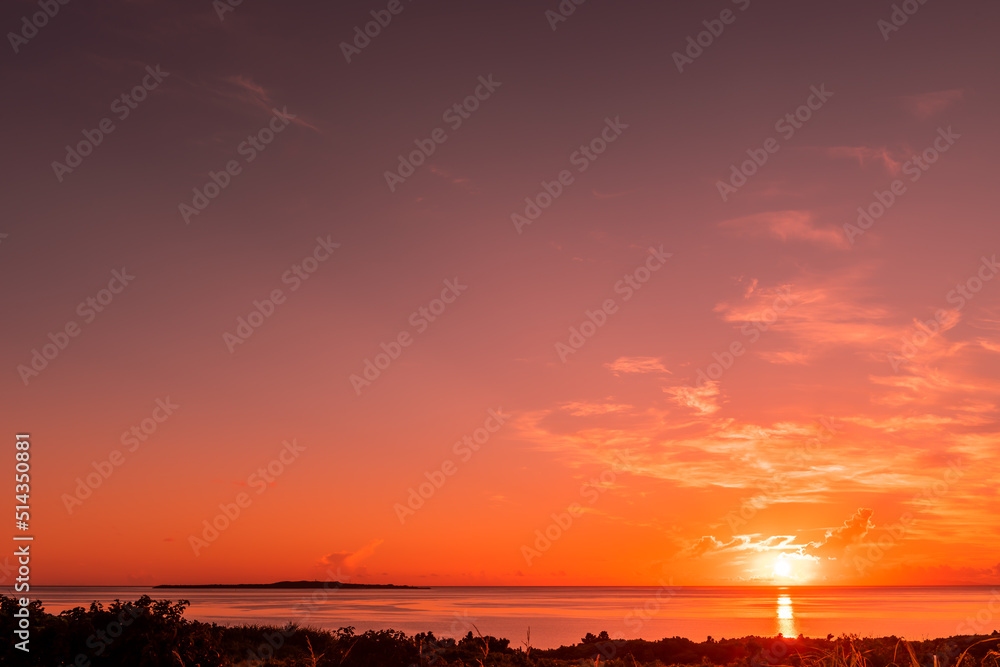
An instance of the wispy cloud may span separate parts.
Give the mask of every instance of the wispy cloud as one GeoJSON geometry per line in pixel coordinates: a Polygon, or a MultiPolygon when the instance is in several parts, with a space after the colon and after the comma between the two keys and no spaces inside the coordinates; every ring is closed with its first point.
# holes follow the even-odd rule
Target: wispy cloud
{"type": "Polygon", "coordinates": [[[750,236],[767,236],[787,242],[792,241],[803,241],[838,248],[847,248],[849,245],[841,229],[833,226],[821,226],[817,224],[815,213],[805,210],[781,210],[779,211],[770,211],[728,220],[719,223],[720,227],[733,230],[738,234],[750,236]]]}
{"type": "Polygon", "coordinates": [[[862,146],[837,146],[817,149],[829,157],[834,158],[844,158],[857,160],[858,164],[863,167],[869,163],[880,164],[888,174],[893,175],[900,173],[902,166],[902,162],[892,156],[888,148],[884,147],[875,148],[862,146]]]}
{"type": "Polygon", "coordinates": [[[337,568],[341,571],[350,574],[364,574],[366,569],[362,566],[362,562],[373,555],[378,546],[382,544],[383,540],[379,539],[375,539],[356,551],[340,551],[330,553],[324,556],[319,560],[318,565],[326,567],[337,568]]]}
{"type": "Polygon", "coordinates": [[[902,97],[902,102],[907,112],[919,119],[924,120],[938,115],[964,99],[964,89],[950,89],[907,96],[902,97]]]}
{"type": "Polygon", "coordinates": [[[631,373],[671,373],[662,365],[662,359],[657,357],[620,357],[613,362],[605,364],[605,367],[609,369],[615,375],[631,373]]]}
{"type": "Polygon", "coordinates": [[[428,168],[431,173],[440,178],[452,184],[463,188],[471,193],[478,193],[477,189],[468,178],[460,177],[445,169],[434,165],[429,165],[428,168]]]}
{"type": "Polygon", "coordinates": [[[704,536],[680,553],[679,557],[699,557],[705,555],[712,555],[725,552],[752,551],[757,552],[763,552],[777,550],[793,550],[803,548],[794,544],[795,536],[777,535],[762,538],[758,535],[738,535],[727,541],[722,541],[713,536],[704,536]]]}
{"type": "MultiPolygon", "coordinates": [[[[244,105],[250,106],[271,113],[274,108],[283,108],[265,88],[248,77],[240,75],[235,75],[224,78],[222,84],[213,90],[216,94],[244,105]]],[[[322,134],[320,129],[303,119],[300,114],[291,109],[294,116],[290,118],[292,123],[312,130],[322,134]]]]}
{"type": "Polygon", "coordinates": [[[664,391],[672,396],[679,405],[696,410],[701,415],[711,415],[720,409],[718,402],[720,394],[718,381],[709,381],[700,386],[680,386],[665,388],[664,391]]]}

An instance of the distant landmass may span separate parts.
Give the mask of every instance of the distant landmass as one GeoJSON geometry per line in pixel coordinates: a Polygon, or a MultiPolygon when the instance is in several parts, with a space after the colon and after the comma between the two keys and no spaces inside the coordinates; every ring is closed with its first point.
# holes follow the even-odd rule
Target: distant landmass
{"type": "Polygon", "coordinates": [[[320,581],[284,581],[262,584],[199,584],[195,585],[161,584],[153,588],[176,589],[301,589],[326,588],[361,589],[427,589],[431,587],[425,587],[389,584],[367,584],[320,581]]]}

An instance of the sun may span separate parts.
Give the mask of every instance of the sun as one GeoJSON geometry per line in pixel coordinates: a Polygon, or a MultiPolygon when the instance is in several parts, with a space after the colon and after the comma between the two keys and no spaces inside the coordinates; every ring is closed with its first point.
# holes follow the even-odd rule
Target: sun
{"type": "Polygon", "coordinates": [[[775,562],[773,568],[773,573],[775,577],[787,578],[792,576],[792,567],[789,561],[783,558],[778,558],[775,562]]]}

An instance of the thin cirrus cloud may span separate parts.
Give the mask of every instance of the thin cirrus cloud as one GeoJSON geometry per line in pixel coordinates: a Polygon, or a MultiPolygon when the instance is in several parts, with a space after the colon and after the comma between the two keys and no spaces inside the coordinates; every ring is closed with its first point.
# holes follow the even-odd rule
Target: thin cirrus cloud
{"type": "MultiPolygon", "coordinates": [[[[749,298],[721,302],[714,308],[725,322],[737,324],[760,321],[769,309],[781,308],[772,322],[768,323],[768,337],[778,331],[790,339],[784,349],[800,355],[807,354],[814,357],[816,352],[832,346],[855,345],[868,346],[875,342],[897,337],[901,329],[890,321],[891,310],[879,302],[877,292],[870,284],[872,272],[871,267],[859,265],[840,271],[820,275],[804,272],[784,285],[755,290],[749,298]]],[[[791,357],[800,362],[801,357],[791,357]]]]}
{"type": "Polygon", "coordinates": [[[966,92],[962,89],[951,89],[906,96],[902,97],[902,103],[905,110],[913,116],[921,120],[929,119],[947,110],[963,100],[966,92]]]}
{"type": "Polygon", "coordinates": [[[720,227],[731,230],[738,235],[771,237],[785,242],[798,241],[807,242],[840,249],[848,248],[849,244],[842,230],[838,227],[817,225],[815,213],[805,210],[781,210],[764,212],[748,216],[726,220],[719,223],[720,227]]]}
{"type": "Polygon", "coordinates": [[[680,406],[692,409],[700,416],[707,416],[719,411],[720,407],[719,403],[720,393],[718,382],[709,380],[700,386],[678,386],[666,388],[663,390],[673,397],[674,401],[680,406]]]}
{"type": "Polygon", "coordinates": [[[615,375],[630,373],[671,373],[662,364],[662,359],[655,357],[620,357],[614,361],[604,365],[615,375]]]}
{"type": "Polygon", "coordinates": [[[830,158],[844,158],[857,160],[859,166],[863,167],[870,163],[880,164],[889,175],[897,175],[902,170],[902,162],[894,158],[887,147],[874,148],[863,146],[837,146],[818,149],[830,158]]]}
{"type": "Polygon", "coordinates": [[[221,85],[212,89],[215,94],[224,98],[232,100],[244,105],[255,107],[270,114],[276,108],[280,110],[288,110],[290,122],[318,133],[324,134],[319,128],[303,119],[295,109],[287,109],[287,103],[279,103],[264,87],[248,77],[240,75],[235,75],[224,78],[221,85]]]}
{"type": "Polygon", "coordinates": [[[758,353],[760,358],[770,363],[778,365],[802,365],[806,364],[810,361],[811,357],[809,353],[802,351],[778,350],[763,350],[758,353]]]}
{"type": "Polygon", "coordinates": [[[431,173],[448,182],[464,189],[473,194],[478,193],[478,189],[471,183],[470,179],[457,176],[448,170],[434,165],[428,165],[428,169],[431,173]]]}

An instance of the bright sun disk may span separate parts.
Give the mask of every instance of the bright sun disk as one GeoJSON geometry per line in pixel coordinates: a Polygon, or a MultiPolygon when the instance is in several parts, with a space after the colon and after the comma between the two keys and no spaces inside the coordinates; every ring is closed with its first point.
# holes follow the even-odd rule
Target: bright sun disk
{"type": "Polygon", "coordinates": [[[773,570],[774,575],[780,577],[787,577],[791,576],[791,564],[787,560],[779,558],[775,562],[773,570]]]}

